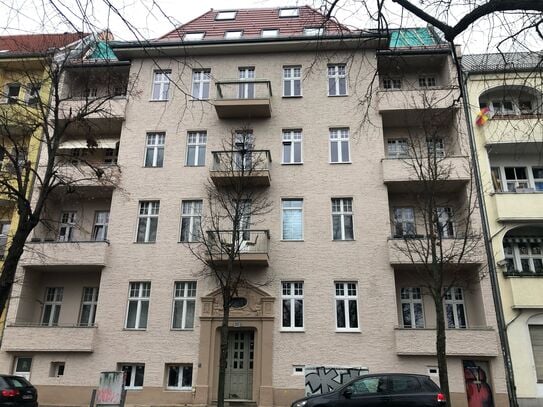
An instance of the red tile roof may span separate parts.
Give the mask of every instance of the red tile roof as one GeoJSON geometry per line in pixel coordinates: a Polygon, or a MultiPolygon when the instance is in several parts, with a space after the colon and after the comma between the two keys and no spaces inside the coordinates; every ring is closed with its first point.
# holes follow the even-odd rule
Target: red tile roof
{"type": "Polygon", "coordinates": [[[88,35],[89,34],[79,33],[47,34],[13,35],[14,36],[0,36],[0,54],[7,51],[11,54],[25,54],[42,53],[52,48],[60,48],[76,41],[88,35]]]}
{"type": "MultiPolygon", "coordinates": [[[[325,27],[325,32],[329,34],[337,34],[350,31],[348,28],[332,20],[327,20],[323,14],[309,6],[299,6],[299,17],[279,17],[279,8],[238,9],[234,20],[219,20],[215,19],[220,10],[211,10],[161,37],[159,40],[178,40],[183,39],[186,33],[205,32],[204,40],[209,39],[223,39],[226,31],[243,31],[242,38],[252,38],[261,37],[262,29],[279,29],[279,36],[293,36],[302,35],[305,28],[325,27]]],[[[288,9],[297,7],[284,7],[288,9]]]]}

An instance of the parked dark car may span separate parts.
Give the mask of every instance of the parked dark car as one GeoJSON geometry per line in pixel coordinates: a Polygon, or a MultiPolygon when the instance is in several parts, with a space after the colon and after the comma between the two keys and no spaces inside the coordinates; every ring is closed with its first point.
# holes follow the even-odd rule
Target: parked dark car
{"type": "Polygon", "coordinates": [[[0,407],[38,407],[38,396],[36,388],[24,378],[19,376],[5,375],[0,375],[0,407]]]}
{"type": "Polygon", "coordinates": [[[436,407],[445,405],[445,399],[438,386],[426,375],[388,373],[386,374],[373,374],[359,376],[331,392],[307,397],[293,402],[291,407],[371,407],[376,406],[399,407],[436,407]]]}

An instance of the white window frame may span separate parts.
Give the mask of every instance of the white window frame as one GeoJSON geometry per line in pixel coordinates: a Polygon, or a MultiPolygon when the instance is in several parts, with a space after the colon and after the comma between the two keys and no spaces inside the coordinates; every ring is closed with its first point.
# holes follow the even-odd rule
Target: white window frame
{"type": "Polygon", "coordinates": [[[400,159],[406,159],[410,158],[409,149],[409,140],[406,138],[388,138],[387,141],[387,158],[400,159]]]}
{"type": "Polygon", "coordinates": [[[156,200],[146,200],[142,201],[139,201],[138,210],[138,219],[136,231],[136,243],[152,243],[156,242],[156,236],[158,233],[158,220],[160,208],[160,201],[156,200]],[[145,231],[144,241],[138,241],[140,222],[141,218],[146,218],[145,231]],[[155,236],[155,240],[150,240],[151,228],[151,218],[157,218],[155,236]]]}
{"type": "Polygon", "coordinates": [[[303,164],[303,134],[301,129],[283,129],[282,134],[282,164],[287,165],[296,165],[303,164]],[[285,145],[291,145],[289,161],[285,161],[285,145]],[[300,161],[295,161],[295,148],[297,144],[299,144],[300,154],[300,161]]]}
{"type": "Polygon", "coordinates": [[[75,241],[75,233],[74,233],[77,229],[77,211],[62,211],[60,218],[60,223],[58,239],[59,242],[70,242],[75,241]]]}
{"type": "Polygon", "coordinates": [[[304,241],[304,219],[303,198],[282,198],[281,203],[281,240],[286,241],[304,241]],[[301,235],[300,239],[289,239],[285,238],[284,234],[284,230],[285,212],[289,211],[293,211],[300,212],[301,216],[301,235]],[[300,202],[300,207],[284,207],[283,203],[287,201],[290,202],[300,202]]]}
{"type": "Polygon", "coordinates": [[[203,208],[203,201],[196,199],[189,200],[183,200],[181,204],[181,214],[180,237],[180,242],[199,242],[201,237],[200,232],[203,208]],[[184,241],[183,237],[183,219],[189,219],[189,239],[184,241]],[[194,230],[196,226],[198,229],[194,230]]]}
{"type": "Polygon", "coordinates": [[[281,284],[281,331],[305,331],[305,315],[304,292],[304,281],[283,281],[281,284]],[[296,310],[295,303],[301,299],[302,307],[302,327],[295,327],[296,315],[296,310]],[[283,326],[283,303],[288,302],[290,306],[290,326],[283,326]]]}
{"type": "Polygon", "coordinates": [[[166,370],[166,387],[168,390],[187,391],[192,391],[192,385],[194,377],[194,369],[192,364],[182,364],[172,363],[166,365],[167,369],[166,370]],[[176,367],[179,369],[178,372],[178,380],[177,386],[170,386],[169,379],[170,369],[176,367]],[[182,386],[184,375],[184,367],[190,367],[191,371],[191,386],[182,386]]]}
{"type": "Polygon", "coordinates": [[[338,332],[360,332],[360,316],[358,300],[358,283],[354,281],[334,281],[334,314],[336,330],[338,332]],[[357,327],[350,327],[349,306],[350,301],[355,301],[357,314],[357,327]],[[338,301],[343,301],[344,307],[345,327],[338,327],[337,312],[338,301]],[[349,290],[351,289],[350,285],[354,285],[355,294],[349,294],[349,290]],[[342,285],[343,294],[338,294],[338,288],[342,285]]]}
{"type": "Polygon", "coordinates": [[[92,239],[94,241],[107,241],[108,228],[109,222],[109,218],[110,210],[101,210],[99,211],[95,211],[94,222],[93,226],[92,239]],[[100,214],[104,214],[105,219],[100,219],[100,214]]]}
{"type": "Polygon", "coordinates": [[[329,164],[347,164],[351,163],[350,134],[349,128],[341,128],[329,128],[329,164]],[[337,157],[338,161],[332,161],[332,146],[333,142],[337,144],[337,150],[338,154],[337,157]],[[348,157],[346,161],[343,161],[343,142],[347,140],[347,149],[348,157]]]}
{"type": "Polygon", "coordinates": [[[454,213],[450,207],[437,207],[436,210],[437,210],[438,226],[443,233],[442,238],[454,238],[456,233],[456,229],[453,221],[454,219],[454,213]]]}
{"type": "Polygon", "coordinates": [[[225,31],[224,38],[225,39],[239,39],[243,37],[243,30],[234,30],[232,31],[225,31]]]}
{"type": "Polygon", "coordinates": [[[525,164],[527,165],[492,165],[491,170],[492,174],[497,176],[497,179],[493,179],[493,185],[495,181],[502,187],[497,189],[495,184],[494,186],[495,192],[500,192],[517,193],[517,189],[521,192],[526,192],[531,189],[535,192],[542,192],[543,190],[538,188],[537,183],[543,183],[543,178],[536,178],[533,171],[542,168],[543,166],[539,164],[533,165],[525,164]],[[515,179],[508,179],[506,175],[506,168],[510,168],[514,169],[515,175],[515,179]],[[521,168],[524,169],[526,174],[526,178],[518,178],[516,170],[521,168]],[[515,185],[510,187],[509,184],[513,184],[515,185]]]}
{"type": "Polygon", "coordinates": [[[205,32],[187,32],[189,33],[185,33],[184,38],[183,36],[184,41],[198,41],[203,40],[205,36],[205,32]]]}
{"type": "Polygon", "coordinates": [[[165,101],[169,100],[170,92],[170,86],[171,80],[170,76],[172,71],[168,69],[160,70],[162,69],[158,69],[153,71],[153,75],[151,95],[151,101],[165,101]],[[158,86],[158,97],[155,97],[155,86],[158,86]]]}
{"type": "Polygon", "coordinates": [[[40,325],[45,326],[57,326],[60,319],[60,313],[62,309],[62,304],[64,291],[64,287],[46,287],[45,292],[40,325]],[[49,317],[47,321],[44,320],[46,314],[45,312],[47,307],[50,307],[49,317]],[[55,321],[55,313],[58,317],[59,320],[55,321]]]}
{"type": "Polygon", "coordinates": [[[446,328],[449,329],[467,329],[469,326],[466,307],[465,302],[465,293],[463,288],[457,287],[451,287],[444,297],[444,312],[446,328]],[[448,326],[447,311],[447,305],[452,305],[453,313],[454,326],[448,326]],[[458,305],[462,305],[464,316],[465,323],[465,327],[461,327],[459,321],[459,309],[458,305]],[[456,299],[456,294],[458,291],[461,295],[462,299],[456,299]]]}
{"type": "Polygon", "coordinates": [[[187,313],[188,307],[187,305],[189,302],[194,304],[194,310],[196,310],[197,281],[174,281],[174,287],[172,309],[171,330],[194,330],[196,316],[196,312],[194,312],[192,323],[192,326],[187,326],[187,313]],[[181,327],[174,327],[176,303],[182,302],[181,327]]]}
{"type": "Polygon", "coordinates": [[[427,150],[428,156],[433,157],[434,155],[434,150],[435,152],[435,157],[438,158],[444,158],[445,156],[446,151],[445,144],[443,138],[437,137],[432,137],[426,139],[427,150]]]}
{"type": "Polygon", "coordinates": [[[302,84],[302,78],[301,80],[302,72],[302,65],[293,65],[291,66],[283,66],[283,97],[287,98],[290,97],[303,97],[302,84]],[[291,90],[290,94],[285,94],[285,83],[290,82],[290,90],[291,90]],[[295,84],[299,82],[299,87],[300,91],[299,94],[295,94],[295,84]]]}
{"type": "Polygon", "coordinates": [[[512,241],[504,242],[504,250],[505,258],[508,263],[513,265],[513,270],[508,270],[508,272],[519,273],[542,273],[537,271],[536,270],[534,260],[540,260],[543,264],[543,244],[540,238],[532,237],[534,238],[526,239],[519,238],[518,240],[526,240],[524,241],[512,241]],[[526,254],[521,254],[519,244],[523,244],[527,245],[528,253],[526,254]],[[522,265],[522,260],[528,260],[529,271],[524,271],[522,265]],[[539,253],[534,253],[534,249],[531,245],[535,245],[539,246],[539,253]],[[510,251],[507,250],[505,244],[510,247],[510,251]]]}
{"type": "Polygon", "coordinates": [[[280,30],[278,29],[262,29],[261,33],[261,37],[264,38],[271,38],[278,37],[280,32],[280,30]]]}
{"type": "Polygon", "coordinates": [[[246,66],[248,67],[238,67],[238,72],[239,80],[243,82],[238,85],[238,99],[254,99],[256,95],[256,92],[254,80],[256,76],[256,72],[255,67],[246,66]]]}
{"type": "Polygon", "coordinates": [[[353,197],[343,197],[341,198],[332,198],[331,201],[332,209],[331,213],[332,217],[332,241],[355,241],[354,224],[353,201],[353,197]],[[334,215],[340,216],[341,235],[341,239],[334,239],[334,215]],[[352,232],[352,238],[346,238],[345,217],[351,216],[352,232]],[[334,201],[339,201],[340,211],[334,211],[334,201]],[[349,211],[345,209],[349,202],[350,201],[351,210],[349,211]]]}
{"type": "Polygon", "coordinates": [[[235,20],[235,19],[237,15],[237,10],[226,10],[222,11],[218,11],[215,17],[215,20],[235,20]]]}
{"type": "Polygon", "coordinates": [[[127,330],[146,330],[148,326],[150,303],[151,282],[147,281],[140,281],[136,282],[130,282],[129,285],[128,299],[127,306],[125,322],[125,327],[123,327],[127,330]],[[130,306],[131,301],[137,303],[136,311],[136,315],[134,323],[134,327],[128,327],[128,322],[130,306]],[[141,312],[143,302],[147,302],[147,317],[145,321],[145,327],[142,327],[141,312]],[[132,295],[133,287],[137,291],[136,295],[132,295]]]}
{"type": "Polygon", "coordinates": [[[333,97],[344,96],[348,96],[349,93],[347,77],[346,64],[330,64],[327,68],[327,82],[328,96],[333,97]],[[342,80],[345,82],[345,93],[343,94],[340,93],[340,84],[342,80]],[[334,81],[334,93],[331,93],[329,84],[331,79],[335,80],[334,81]],[[343,69],[343,73],[340,73],[342,67],[343,69]],[[333,70],[333,72],[330,71],[333,70]]]}
{"type": "Polygon", "coordinates": [[[14,82],[5,85],[5,95],[4,103],[9,104],[17,104],[20,99],[21,91],[23,87],[20,83],[14,82]],[[12,88],[18,88],[18,91],[16,95],[10,95],[10,89],[12,88]]]}
{"type": "Polygon", "coordinates": [[[306,36],[322,36],[324,33],[324,27],[305,27],[303,30],[303,35],[306,36]]]}
{"type": "Polygon", "coordinates": [[[206,158],[207,136],[207,131],[189,131],[187,134],[187,143],[186,162],[186,166],[190,167],[194,167],[205,166],[206,158]],[[189,162],[189,151],[193,148],[194,150],[194,163],[189,162]],[[204,154],[203,162],[199,162],[200,152],[203,148],[204,154]]]}
{"type": "Polygon", "coordinates": [[[83,287],[82,297],[80,311],[78,321],[78,326],[94,326],[95,324],[96,311],[97,307],[99,291],[99,287],[83,287]],[[89,315],[89,321],[85,322],[82,321],[83,314],[83,310],[84,306],[88,306],[90,310],[89,315]],[[92,295],[89,300],[86,294],[90,293],[92,295]]]}
{"type": "Polygon", "coordinates": [[[125,389],[130,390],[135,390],[142,389],[143,387],[144,382],[145,378],[145,364],[141,363],[121,363],[120,366],[120,370],[124,372],[123,367],[125,366],[129,366],[131,367],[130,376],[130,383],[129,385],[124,387],[125,389]],[[139,366],[143,366],[143,382],[141,386],[136,386],[135,384],[136,372],[136,368],[139,366]]]}
{"type": "Polygon", "coordinates": [[[161,168],[164,166],[165,150],[165,140],[166,132],[147,132],[146,135],[146,142],[144,156],[144,162],[143,164],[144,168],[161,168]],[[147,165],[147,155],[148,151],[152,151],[152,160],[150,164],[151,165],[147,165]],[[160,149],[162,152],[162,162],[160,163],[158,162],[160,149]]]}
{"type": "Polygon", "coordinates": [[[392,210],[392,228],[393,226],[392,235],[395,238],[412,237],[416,236],[417,232],[416,231],[417,227],[416,226],[415,211],[413,207],[393,207],[392,210]],[[401,235],[397,233],[397,225],[401,222],[402,231],[401,235]],[[412,225],[412,229],[413,233],[408,233],[409,229],[406,225],[412,225]]]}
{"type": "Polygon", "coordinates": [[[402,79],[400,78],[386,77],[383,80],[382,85],[383,83],[383,89],[388,90],[400,90],[402,87],[402,79]]]}
{"type": "Polygon", "coordinates": [[[400,290],[400,300],[402,320],[402,327],[408,329],[421,329],[425,328],[424,302],[421,288],[417,287],[401,287],[400,290]],[[403,305],[405,304],[409,305],[411,321],[413,321],[412,325],[416,325],[409,327],[405,326],[405,322],[403,318],[403,305]],[[415,304],[420,304],[422,311],[422,326],[417,326],[416,322],[415,311],[415,304]],[[406,295],[404,298],[404,293],[406,295]]]}
{"type": "Polygon", "coordinates": [[[427,88],[433,88],[437,87],[437,79],[435,75],[421,75],[418,80],[419,82],[419,87],[424,89],[427,88]]]}
{"type": "Polygon", "coordinates": [[[280,8],[278,14],[279,18],[289,18],[298,17],[299,15],[299,8],[295,7],[287,7],[285,8],[280,8]]]}
{"type": "Polygon", "coordinates": [[[11,225],[10,221],[0,221],[0,260],[3,259],[6,253],[7,247],[7,243],[11,226],[11,225]]]}
{"type": "Polygon", "coordinates": [[[33,357],[19,356],[14,358],[13,373],[13,375],[24,377],[26,380],[30,381],[31,372],[33,363],[33,357]],[[18,368],[19,360],[23,360],[24,359],[29,359],[30,361],[30,366],[28,371],[24,370],[18,370],[18,368]]]}
{"type": "Polygon", "coordinates": [[[211,69],[193,69],[192,74],[192,98],[196,100],[208,100],[210,91],[211,81],[211,69]],[[197,87],[198,92],[195,92],[195,87],[197,87]],[[206,88],[208,92],[204,92],[206,88]],[[207,88],[205,86],[207,83],[207,88]]]}

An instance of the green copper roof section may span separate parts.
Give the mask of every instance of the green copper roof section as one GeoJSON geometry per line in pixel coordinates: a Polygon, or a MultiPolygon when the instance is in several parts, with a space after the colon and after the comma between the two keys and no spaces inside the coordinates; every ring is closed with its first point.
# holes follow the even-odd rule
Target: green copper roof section
{"type": "Polygon", "coordinates": [[[392,31],[389,44],[391,48],[402,48],[415,47],[434,46],[441,43],[440,39],[436,35],[430,28],[405,28],[392,31]]]}
{"type": "Polygon", "coordinates": [[[116,61],[117,59],[116,55],[110,47],[108,43],[104,41],[96,41],[92,51],[87,57],[86,59],[103,60],[110,60],[116,61]]]}

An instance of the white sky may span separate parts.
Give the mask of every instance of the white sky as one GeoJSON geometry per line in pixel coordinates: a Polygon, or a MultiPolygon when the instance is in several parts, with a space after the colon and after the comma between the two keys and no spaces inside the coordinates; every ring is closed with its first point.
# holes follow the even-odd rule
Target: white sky
{"type": "MultiPolygon", "coordinates": [[[[233,9],[240,8],[289,6],[306,4],[317,5],[323,2],[316,0],[189,0],[0,0],[0,35],[47,32],[82,31],[100,31],[109,27],[117,40],[127,40],[153,38],[160,36],[171,30],[177,25],[187,22],[211,9],[233,9]],[[118,12],[112,11],[111,4],[118,12]]],[[[488,52],[496,52],[495,45],[514,27],[522,27],[525,21],[519,22],[518,17],[511,15],[506,18],[502,16],[480,21],[456,41],[462,45],[463,53],[488,52]]],[[[352,0],[341,1],[342,8],[337,10],[336,17],[344,24],[360,28],[368,28],[372,25],[366,10],[360,6],[360,1],[352,0]]],[[[425,24],[411,16],[389,0],[387,4],[387,15],[391,27],[404,26],[424,26],[425,24]]],[[[535,41],[523,38],[519,43],[503,45],[501,51],[516,50],[541,50],[541,40],[535,41]],[[532,47],[526,46],[533,43],[532,47]]],[[[451,15],[460,16],[465,10],[465,6],[454,5],[451,15]]],[[[453,4],[462,3],[453,0],[453,4]]]]}

